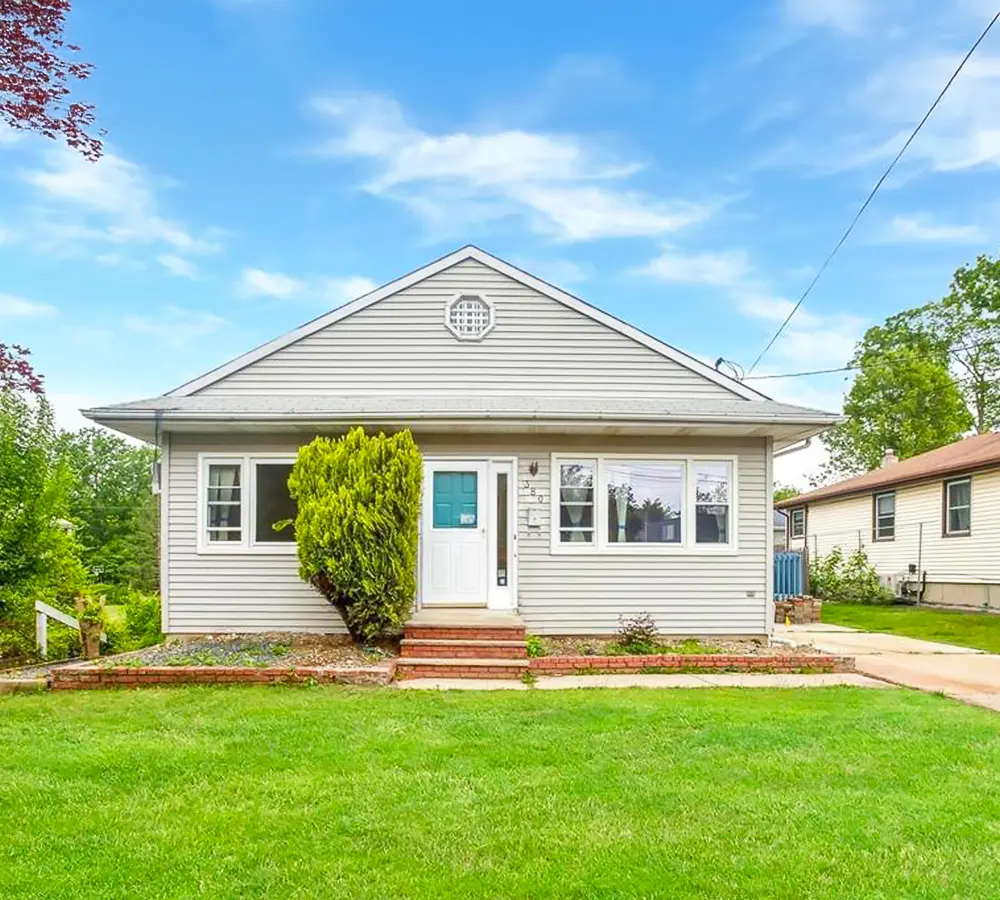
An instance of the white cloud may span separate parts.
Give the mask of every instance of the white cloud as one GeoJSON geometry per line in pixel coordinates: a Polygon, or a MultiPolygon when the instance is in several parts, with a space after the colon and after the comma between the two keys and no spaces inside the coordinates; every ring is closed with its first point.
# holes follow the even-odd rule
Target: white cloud
{"type": "Polygon", "coordinates": [[[165,246],[175,253],[202,254],[218,252],[221,248],[219,231],[211,229],[200,235],[161,213],[154,180],[143,168],[112,153],[106,153],[98,162],[90,162],[71,149],[58,146],[45,150],[42,167],[22,170],[19,174],[22,181],[33,188],[38,205],[31,211],[33,219],[28,229],[34,242],[78,251],[91,242],[148,246],[165,246]]]}
{"type": "Polygon", "coordinates": [[[929,216],[895,216],[875,238],[877,243],[979,243],[989,241],[989,236],[984,229],[974,225],[947,225],[934,223],[929,216]]]}
{"type": "Polygon", "coordinates": [[[784,0],[784,14],[790,24],[800,27],[816,27],[827,28],[850,35],[858,34],[868,25],[874,4],[869,0],[784,0]]]}
{"type": "Polygon", "coordinates": [[[48,304],[33,302],[24,297],[8,294],[0,294],[0,317],[35,318],[42,318],[55,316],[57,312],[56,308],[48,304]]]}
{"type": "Polygon", "coordinates": [[[338,307],[357,298],[369,293],[377,287],[373,281],[363,276],[338,277],[325,278],[320,280],[317,287],[318,296],[326,303],[332,307],[338,307]]]}
{"type": "Polygon", "coordinates": [[[255,268],[244,268],[241,273],[239,285],[239,290],[244,296],[253,297],[261,296],[282,299],[288,299],[301,293],[305,287],[305,283],[298,279],[280,273],[267,271],[255,268]]]}
{"type": "Polygon", "coordinates": [[[172,274],[181,277],[193,280],[199,278],[199,270],[197,266],[189,260],[173,254],[162,254],[157,257],[157,261],[172,274]]]}
{"type": "MultiPolygon", "coordinates": [[[[668,248],[636,272],[670,283],[706,286],[723,290],[735,304],[742,314],[759,325],[763,342],[783,322],[794,307],[794,301],[777,294],[769,280],[758,275],[747,251],[741,249],[685,254],[674,248],[668,248]]],[[[778,371],[822,368],[845,365],[853,353],[854,346],[863,331],[865,320],[849,313],[819,314],[801,307],[769,352],[767,360],[780,362],[778,371]]]]}
{"type": "Polygon", "coordinates": [[[79,410],[96,407],[107,401],[107,397],[101,397],[94,394],[75,392],[51,391],[46,390],[46,398],[52,407],[56,424],[59,428],[72,431],[87,427],[96,427],[94,423],[81,415],[79,410]]]}
{"type": "Polygon", "coordinates": [[[460,131],[432,135],[407,123],[400,105],[392,98],[372,93],[340,93],[314,98],[310,107],[336,129],[336,135],[316,149],[323,156],[368,160],[375,172],[363,187],[370,193],[404,204],[437,230],[457,233],[482,222],[518,216],[526,218],[534,230],[564,241],[582,241],[608,237],[659,235],[676,231],[711,214],[711,206],[687,202],[660,202],[630,187],[629,180],[643,168],[642,164],[624,159],[575,135],[537,133],[514,129],[472,133],[460,131]]]}
{"type": "Polygon", "coordinates": [[[217,332],[227,321],[221,317],[207,311],[186,310],[171,305],[166,307],[163,314],[155,317],[129,315],[122,321],[125,329],[135,334],[152,336],[170,347],[180,348],[196,340],[217,332]]]}

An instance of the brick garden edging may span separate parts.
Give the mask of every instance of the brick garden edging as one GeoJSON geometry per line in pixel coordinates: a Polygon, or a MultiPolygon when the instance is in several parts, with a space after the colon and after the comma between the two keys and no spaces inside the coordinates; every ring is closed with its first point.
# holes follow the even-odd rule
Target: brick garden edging
{"type": "Polygon", "coordinates": [[[596,673],[619,674],[636,674],[645,669],[667,669],[709,671],[795,673],[803,671],[830,673],[847,673],[856,671],[854,658],[828,655],[775,655],[771,656],[711,654],[697,655],[671,654],[655,654],[643,656],[567,656],[539,657],[530,659],[530,671],[539,676],[551,676],[596,673]]]}
{"type": "Polygon", "coordinates": [[[392,681],[395,670],[394,662],[382,667],[345,668],[328,666],[306,667],[233,667],[211,666],[176,666],[116,667],[95,665],[73,666],[56,669],[50,674],[49,687],[53,690],[79,690],[118,687],[132,688],[136,687],[193,684],[300,684],[314,682],[319,684],[386,685],[392,681]]]}

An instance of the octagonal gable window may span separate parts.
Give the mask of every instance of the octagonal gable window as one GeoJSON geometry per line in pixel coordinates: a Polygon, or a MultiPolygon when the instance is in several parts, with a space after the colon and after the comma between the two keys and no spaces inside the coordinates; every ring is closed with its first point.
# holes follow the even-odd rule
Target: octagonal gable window
{"type": "Polygon", "coordinates": [[[445,325],[458,340],[476,341],[484,337],[495,326],[495,312],[492,304],[485,296],[478,294],[462,294],[449,301],[445,308],[445,325]]]}

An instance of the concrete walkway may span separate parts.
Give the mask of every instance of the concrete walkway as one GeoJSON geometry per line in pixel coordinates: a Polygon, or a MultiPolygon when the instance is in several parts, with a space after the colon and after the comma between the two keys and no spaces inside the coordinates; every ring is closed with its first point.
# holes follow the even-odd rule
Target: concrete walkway
{"type": "Polygon", "coordinates": [[[617,688],[634,687],[657,688],[698,688],[721,687],[760,688],[795,688],[845,685],[877,689],[891,687],[888,683],[853,673],[839,674],[710,674],[702,675],[680,674],[593,675],[577,676],[541,677],[531,686],[515,680],[469,679],[417,679],[395,682],[394,687],[401,689],[430,690],[554,690],[585,688],[617,688]]]}
{"type": "Polygon", "coordinates": [[[854,657],[858,673],[924,691],[938,692],[960,701],[1000,711],[1000,656],[973,649],[882,633],[868,633],[831,625],[776,626],[774,641],[794,646],[812,646],[821,652],[854,657]]]}

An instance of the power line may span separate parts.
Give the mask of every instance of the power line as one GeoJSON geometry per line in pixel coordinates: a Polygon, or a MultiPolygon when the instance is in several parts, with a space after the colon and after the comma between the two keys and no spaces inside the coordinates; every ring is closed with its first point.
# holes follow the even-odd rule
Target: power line
{"type": "Polygon", "coordinates": [[[839,240],[783,322],[747,371],[750,376],[757,365],[770,349],[808,296],[834,257],[853,231],[856,225],[880,188],[910,145],[941,101],[967,62],[1000,17],[1000,11],[998,11],[961,61],[943,88],[901,148],[876,183],[853,219],[839,240]]]}
{"type": "MultiPolygon", "coordinates": [[[[848,365],[847,366],[791,373],[769,374],[757,376],[748,375],[745,380],[760,380],[786,378],[802,377],[859,370],[862,366],[848,365]]],[[[948,355],[955,355],[962,352],[970,352],[985,346],[996,346],[1000,343],[1000,339],[995,340],[985,340],[969,345],[959,345],[947,351],[948,355]]]]}

